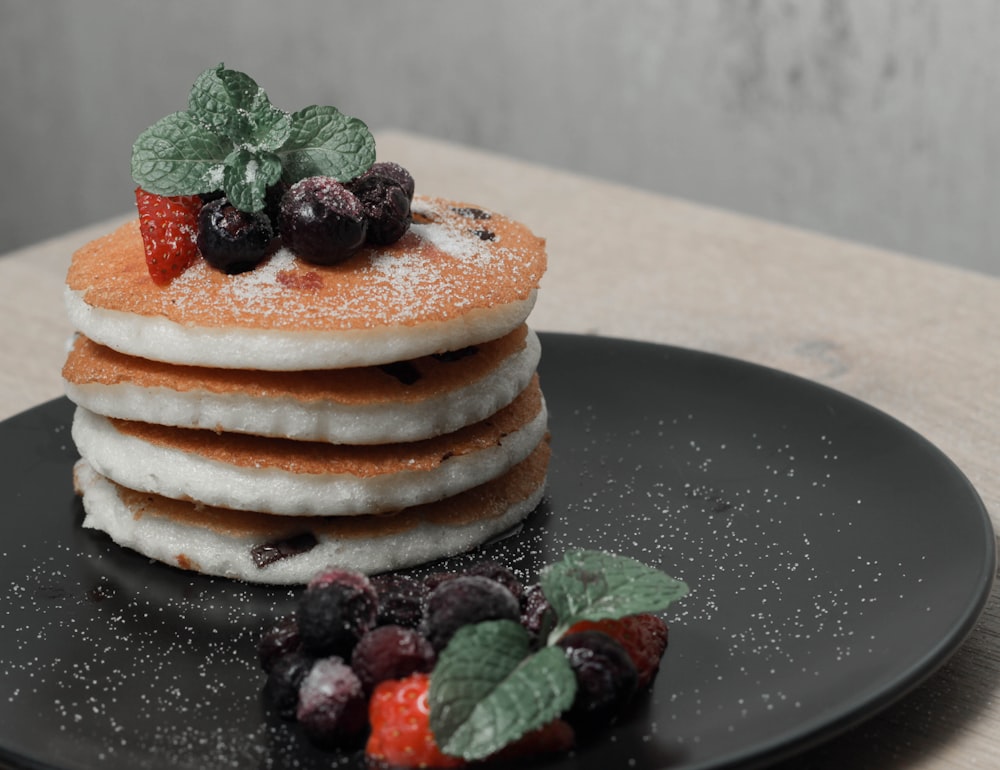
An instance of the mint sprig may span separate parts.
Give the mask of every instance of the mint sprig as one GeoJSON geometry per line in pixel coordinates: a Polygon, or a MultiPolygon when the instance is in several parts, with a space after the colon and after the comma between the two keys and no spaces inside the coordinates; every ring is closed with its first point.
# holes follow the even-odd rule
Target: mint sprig
{"type": "Polygon", "coordinates": [[[461,628],[442,652],[432,674],[429,695],[431,729],[442,752],[471,761],[486,758],[522,736],[549,723],[572,705],[577,687],[574,674],[562,650],[555,644],[568,628],[580,620],[615,618],[662,610],[689,591],[686,585],[633,559],[595,551],[579,550],[566,553],[562,561],[545,568],[540,577],[541,588],[556,614],[556,624],[540,651],[532,651],[529,632],[513,620],[489,621],[461,628]]]}
{"type": "Polygon", "coordinates": [[[290,184],[308,176],[325,175],[344,182],[365,172],[375,161],[375,141],[364,122],[347,116],[333,107],[312,106],[291,114],[274,107],[264,91],[249,75],[219,65],[202,72],[190,90],[187,110],[168,115],[140,134],[133,146],[131,168],[134,181],[147,192],[168,196],[191,195],[222,191],[238,209],[253,212],[264,209],[266,189],[281,179],[290,184]]]}

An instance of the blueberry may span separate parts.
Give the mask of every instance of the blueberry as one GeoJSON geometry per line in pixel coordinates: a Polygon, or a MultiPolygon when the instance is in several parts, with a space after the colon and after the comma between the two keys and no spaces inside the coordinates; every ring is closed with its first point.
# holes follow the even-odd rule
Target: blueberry
{"type": "Polygon", "coordinates": [[[615,717],[636,692],[638,675],[634,663],[620,643],[601,631],[587,630],[568,634],[559,640],[558,644],[564,651],[577,680],[577,693],[567,716],[568,721],[577,725],[591,727],[605,723],[615,717]]]}
{"type": "Polygon", "coordinates": [[[298,649],[301,643],[297,621],[293,615],[280,620],[273,626],[265,630],[260,637],[257,650],[259,662],[264,671],[270,671],[276,661],[285,655],[298,649]]]}
{"type": "Polygon", "coordinates": [[[386,573],[370,579],[378,595],[378,606],[377,625],[395,625],[413,628],[419,628],[423,617],[425,601],[429,590],[423,582],[413,577],[396,573],[386,573]]]}
{"type": "Polygon", "coordinates": [[[299,650],[280,657],[272,664],[263,688],[264,702],[284,720],[294,720],[298,704],[299,690],[301,683],[312,667],[314,658],[299,650]]]}
{"type": "Polygon", "coordinates": [[[523,593],[523,587],[520,581],[509,568],[497,561],[480,561],[463,572],[467,575],[476,575],[489,578],[503,585],[520,601],[523,593]]]}
{"type": "Polygon", "coordinates": [[[270,253],[275,233],[269,217],[261,212],[255,213],[243,212],[231,204],[225,197],[214,199],[203,205],[199,213],[197,243],[199,250],[206,261],[214,267],[230,274],[245,272],[256,266],[270,253]]]}
{"type": "Polygon", "coordinates": [[[292,185],[281,199],[279,226],[284,245],[302,259],[318,264],[329,265],[344,261],[360,249],[366,240],[367,224],[360,201],[342,184],[330,177],[315,176],[303,179],[292,185]]]}
{"type": "Polygon", "coordinates": [[[331,657],[316,661],[300,684],[296,718],[308,737],[314,742],[323,746],[337,746],[360,735],[367,725],[368,711],[367,700],[361,682],[350,667],[340,657],[331,657]]]}
{"type": "Polygon", "coordinates": [[[414,673],[429,673],[434,666],[436,655],[429,641],[415,629],[392,625],[384,625],[369,631],[359,642],[352,653],[351,666],[367,692],[371,692],[379,682],[394,679],[402,679],[414,673]]]}
{"type": "Polygon", "coordinates": [[[376,175],[388,178],[400,186],[404,191],[409,201],[412,201],[415,190],[415,185],[413,177],[408,170],[399,164],[394,162],[377,162],[371,166],[367,172],[361,176],[372,175],[376,175]]]}
{"type": "Polygon", "coordinates": [[[378,602],[375,590],[365,575],[347,570],[331,569],[314,578],[307,586],[300,599],[296,615],[303,649],[317,657],[337,655],[348,660],[355,644],[368,630],[375,626],[378,602]]]}
{"type": "Polygon", "coordinates": [[[517,622],[520,617],[520,606],[518,601],[508,589],[494,580],[481,576],[462,575],[442,583],[432,590],[427,599],[423,629],[424,633],[436,651],[443,650],[454,634],[462,626],[487,620],[508,619],[517,622]]]}
{"type": "Polygon", "coordinates": [[[405,191],[395,180],[370,171],[348,184],[349,188],[356,196],[360,202],[367,222],[367,242],[374,245],[389,245],[403,236],[411,224],[410,200],[405,191]]]}

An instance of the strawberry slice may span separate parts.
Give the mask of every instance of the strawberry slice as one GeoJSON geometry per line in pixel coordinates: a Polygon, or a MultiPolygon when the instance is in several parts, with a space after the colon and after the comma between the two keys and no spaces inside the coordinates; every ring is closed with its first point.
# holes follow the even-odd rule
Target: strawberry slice
{"type": "Polygon", "coordinates": [[[137,187],[135,194],[148,271],[154,283],[158,285],[165,285],[178,276],[200,255],[197,245],[198,217],[203,202],[198,195],[169,197],[153,194],[137,187]]]}

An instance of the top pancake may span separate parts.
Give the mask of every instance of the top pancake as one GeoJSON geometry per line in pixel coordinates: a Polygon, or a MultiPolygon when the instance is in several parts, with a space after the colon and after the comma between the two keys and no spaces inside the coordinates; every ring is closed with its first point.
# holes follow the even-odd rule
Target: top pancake
{"type": "Polygon", "coordinates": [[[231,277],[199,260],[165,287],[150,282],[137,222],[131,222],[76,252],[67,275],[66,299],[70,322],[90,339],[124,353],[177,364],[284,371],[377,365],[457,349],[500,337],[521,325],[531,310],[546,263],[545,243],[525,226],[499,214],[464,204],[417,196],[413,203],[413,224],[403,238],[388,247],[365,248],[344,262],[330,267],[306,263],[283,248],[257,269],[231,277]]]}

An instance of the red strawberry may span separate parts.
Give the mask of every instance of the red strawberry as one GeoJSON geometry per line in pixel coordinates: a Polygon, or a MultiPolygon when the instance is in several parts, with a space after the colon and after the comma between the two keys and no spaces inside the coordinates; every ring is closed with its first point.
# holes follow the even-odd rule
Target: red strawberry
{"type": "Polygon", "coordinates": [[[198,217],[202,202],[198,195],[169,197],[152,194],[137,187],[135,194],[148,270],[153,281],[159,285],[165,285],[182,273],[199,255],[197,244],[198,217]]]}
{"type": "Polygon", "coordinates": [[[612,637],[624,647],[635,665],[638,673],[638,686],[642,688],[649,684],[659,669],[660,661],[668,643],[668,630],[664,620],[652,614],[639,614],[617,619],[608,619],[597,621],[581,621],[573,625],[567,633],[585,630],[595,630],[603,632],[612,637]]]}
{"type": "Polygon", "coordinates": [[[365,749],[368,759],[396,768],[451,768],[464,766],[465,762],[461,758],[448,756],[442,753],[436,743],[429,725],[429,706],[427,701],[430,679],[428,674],[418,673],[401,680],[387,680],[378,684],[372,694],[369,705],[369,717],[371,732],[365,749]]]}

